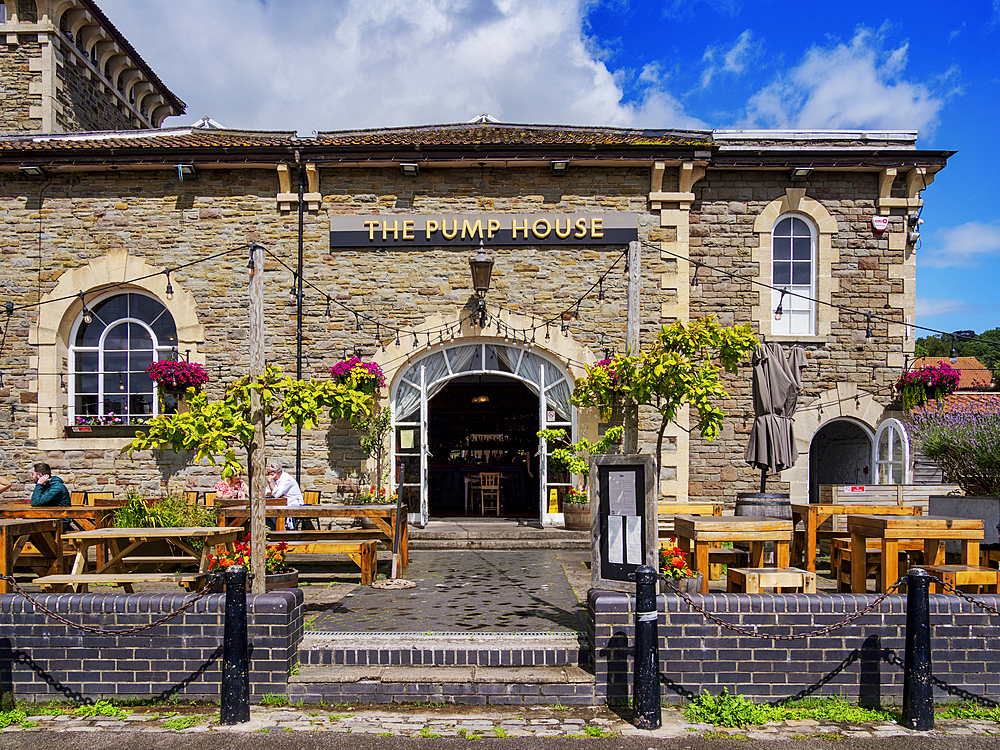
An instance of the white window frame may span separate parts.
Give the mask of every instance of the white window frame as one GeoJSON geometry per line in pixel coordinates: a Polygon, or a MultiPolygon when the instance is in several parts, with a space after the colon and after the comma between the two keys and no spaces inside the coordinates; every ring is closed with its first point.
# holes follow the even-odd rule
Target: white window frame
{"type": "MultiPolygon", "coordinates": [[[[810,217],[797,212],[790,212],[781,215],[775,223],[770,235],[771,239],[771,261],[770,282],[773,288],[771,295],[772,302],[771,307],[772,313],[781,305],[783,313],[780,320],[772,320],[771,333],[778,336],[813,336],[816,332],[817,262],[817,227],[810,217]],[[774,240],[776,232],[787,222],[795,226],[796,219],[802,222],[809,231],[809,285],[786,283],[784,279],[776,280],[774,274],[776,262],[789,262],[793,264],[791,279],[794,279],[794,263],[799,262],[794,259],[793,241],[789,261],[776,261],[775,256],[775,245],[774,240]]],[[[791,239],[804,239],[804,235],[791,235],[791,239]]]]}
{"type": "Polygon", "coordinates": [[[875,478],[878,484],[895,485],[908,484],[910,475],[910,447],[907,433],[904,424],[895,418],[884,419],[877,429],[873,441],[873,449],[872,462],[875,472],[875,478]],[[888,433],[887,445],[888,453],[884,455],[882,449],[882,436],[888,433]]]}

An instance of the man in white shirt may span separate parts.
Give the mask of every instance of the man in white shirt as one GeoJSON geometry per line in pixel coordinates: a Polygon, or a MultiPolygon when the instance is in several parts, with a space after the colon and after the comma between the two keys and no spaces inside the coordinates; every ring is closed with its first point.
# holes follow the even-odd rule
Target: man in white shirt
{"type": "MultiPolygon", "coordinates": [[[[266,469],[270,496],[274,498],[286,498],[286,506],[304,506],[304,497],[298,484],[292,476],[285,472],[280,464],[273,462],[267,464],[266,469]]],[[[296,530],[295,519],[285,518],[285,530],[296,530]]]]}

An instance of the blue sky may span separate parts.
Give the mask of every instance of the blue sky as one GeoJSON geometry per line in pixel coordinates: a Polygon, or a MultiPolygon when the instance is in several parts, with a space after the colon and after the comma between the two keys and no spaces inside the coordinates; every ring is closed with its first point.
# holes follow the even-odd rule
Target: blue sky
{"type": "Polygon", "coordinates": [[[466,121],[483,110],[506,122],[697,128],[772,127],[782,128],[919,130],[919,147],[958,151],[925,194],[924,224],[918,252],[918,324],[945,331],[1000,328],[1000,306],[995,289],[1000,278],[1000,206],[994,199],[1000,165],[1000,54],[1000,0],[977,2],[867,2],[805,3],[723,0],[295,0],[98,0],[98,4],[188,107],[188,116],[168,119],[165,126],[187,124],[207,115],[228,127],[309,131],[466,121]]]}

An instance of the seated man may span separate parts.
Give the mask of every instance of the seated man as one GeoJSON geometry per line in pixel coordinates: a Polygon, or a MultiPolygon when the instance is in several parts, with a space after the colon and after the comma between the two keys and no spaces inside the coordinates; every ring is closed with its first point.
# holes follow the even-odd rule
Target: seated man
{"type": "MultiPolygon", "coordinates": [[[[266,474],[269,486],[269,496],[275,498],[285,498],[287,507],[304,506],[304,497],[298,484],[294,478],[284,471],[282,466],[275,462],[266,465],[266,474]]],[[[295,530],[296,526],[294,518],[285,518],[285,530],[295,530]]],[[[267,524],[268,528],[274,529],[275,521],[268,519],[267,524]]]]}
{"type": "Polygon", "coordinates": [[[61,478],[52,475],[50,466],[46,463],[34,463],[32,475],[35,485],[30,502],[32,507],[46,506],[53,507],[71,507],[70,495],[61,478]]]}

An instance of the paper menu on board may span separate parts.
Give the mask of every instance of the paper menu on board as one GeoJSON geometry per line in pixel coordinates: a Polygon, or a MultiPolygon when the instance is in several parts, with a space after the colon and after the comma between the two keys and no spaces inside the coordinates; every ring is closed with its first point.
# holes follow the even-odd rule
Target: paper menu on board
{"type": "Polygon", "coordinates": [[[630,472],[620,472],[610,471],[608,475],[609,499],[609,511],[611,516],[636,516],[636,501],[634,481],[634,474],[630,472]]]}
{"type": "Polygon", "coordinates": [[[608,534],[608,561],[613,564],[623,564],[625,560],[624,518],[620,516],[612,516],[608,518],[607,532],[608,534]]]}

